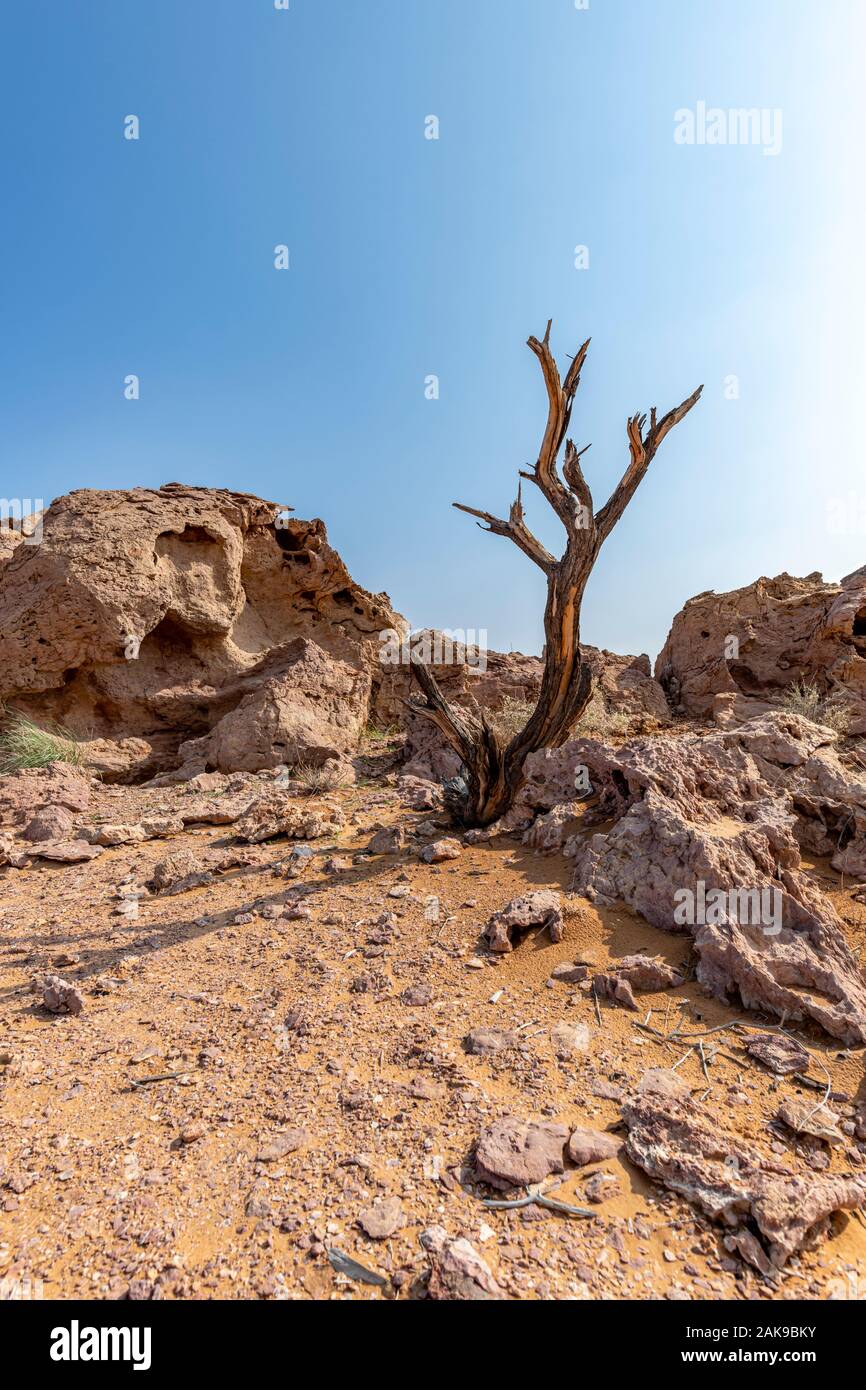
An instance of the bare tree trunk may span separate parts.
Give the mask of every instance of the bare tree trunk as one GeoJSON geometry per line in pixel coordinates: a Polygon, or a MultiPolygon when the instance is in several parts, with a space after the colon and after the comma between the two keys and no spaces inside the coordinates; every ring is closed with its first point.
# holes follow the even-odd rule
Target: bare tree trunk
{"type": "Polygon", "coordinates": [[[434,722],[463,761],[466,787],[453,809],[464,823],[485,826],[498,819],[510,808],[522,784],[524,759],[532,752],[565,743],[592,695],[591,669],[583,662],[580,643],[580,615],[585,586],[604,541],[624,511],[666,435],[689,412],[701,395],[702,387],[660,420],[652,408],[649,431],[645,435],[646,415],[635,415],[627,421],[630,464],[607,503],[594,513],[591,493],[579,463],[588,446],[579,452],[567,435],[573,402],[590,342],[582,344],[562,382],[549,345],[551,322],[542,341],[530,336],[528,344],[541,364],[548,396],[548,419],[538,459],[532,471],[519,473],[538,487],[563,524],[568,538],[563,556],[557,561],[526,527],[520,484],[507,521],[457,502],[452,505],[480,519],[481,528],[510,539],[546,573],[548,591],[544,617],[545,637],[544,668],[538,704],[526,725],[505,747],[482,713],[480,719],[467,710],[449,705],[430,670],[419,660],[413,660],[413,670],[427,702],[411,706],[434,722]],[[562,478],[556,461],[565,440],[562,478]]]}

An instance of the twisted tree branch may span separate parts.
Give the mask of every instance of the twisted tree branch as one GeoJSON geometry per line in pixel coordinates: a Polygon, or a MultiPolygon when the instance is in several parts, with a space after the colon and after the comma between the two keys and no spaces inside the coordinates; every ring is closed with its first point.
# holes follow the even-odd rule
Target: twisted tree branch
{"type": "Polygon", "coordinates": [[[589,347],[589,339],[580,346],[562,383],[550,346],[550,320],[542,340],[530,336],[528,344],[540,363],[548,395],[548,415],[538,459],[531,471],[519,470],[519,476],[535,483],[565,526],[567,545],[558,561],[526,526],[520,484],[507,521],[458,502],[453,506],[479,519],[481,528],[511,540],[546,573],[548,589],[544,620],[546,642],[541,690],[535,710],[525,727],[504,748],[484,714],[454,707],[445,699],[431,671],[415,657],[411,666],[426,699],[426,706],[411,705],[435,724],[463,761],[468,789],[464,818],[475,824],[488,824],[508,810],[521,784],[523,764],[529,753],[545,747],[556,747],[566,741],[592,695],[591,670],[583,660],[580,642],[580,612],[585,585],[604,541],[629,503],[666,435],[690,411],[700,397],[702,387],[659,420],[654,407],[650,413],[650,430],[644,434],[647,416],[639,414],[628,418],[629,466],[606,504],[597,512],[580,462],[589,445],[579,451],[567,436],[575,396],[589,347]],[[562,478],[557,470],[557,457],[565,441],[562,478]]]}

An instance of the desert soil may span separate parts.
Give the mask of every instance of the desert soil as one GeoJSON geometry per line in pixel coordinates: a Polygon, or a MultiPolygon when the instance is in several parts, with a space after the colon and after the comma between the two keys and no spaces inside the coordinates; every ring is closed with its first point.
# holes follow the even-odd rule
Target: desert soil
{"type": "MultiPolygon", "coordinates": [[[[474,1181],[473,1146],[484,1124],[505,1112],[605,1130],[620,1121],[620,1101],[650,1067],[675,1066],[726,1128],[805,1172],[804,1154],[768,1126],[785,1095],[818,1101],[830,1076],[834,1108],[844,1116],[863,1097],[862,1056],[809,1029],[795,1033],[811,1050],[816,1091],[750,1061],[736,1032],[708,1033],[703,1054],[639,1028],[700,1030],[757,1017],[706,998],[696,983],[639,998],[640,1014],[595,1000],[582,988],[549,981],[554,965],[579,958],[601,965],[628,952],[647,951],[691,972],[688,939],[656,930],[627,910],[598,911],[582,898],[566,896],[565,939],[527,938],[510,956],[490,957],[479,934],[490,913],[530,888],[551,886],[568,896],[572,873],[568,860],[529,852],[515,839],[464,848],[460,859],[432,867],[418,861],[418,848],[447,831],[444,818],[405,810],[390,786],[373,782],[329,794],[346,812],[346,827],[335,839],[315,843],[313,864],[299,881],[281,875],[292,845],[283,839],[254,848],[252,862],[178,895],[144,897],[135,920],[118,915],[117,887],[131,875],[143,882],[168,854],[230,846],[232,826],[193,828],[168,840],[110,848],[91,863],[6,870],[0,881],[0,1277],[42,1279],[46,1298],[403,1298],[423,1295],[428,1259],[418,1234],[434,1223],[473,1242],[507,1295],[518,1298],[825,1299],[865,1285],[866,1231],[859,1213],[836,1216],[828,1240],[791,1260],[776,1282],[766,1280],[723,1247],[723,1233],[620,1156],[552,1180],[555,1196],[595,1212],[589,1220],[541,1210],[493,1211],[482,1200],[500,1195],[474,1181]],[[50,971],[79,986],[86,1005],[79,1016],[49,1015],[31,991],[31,979],[50,971]],[[427,827],[400,854],[357,859],[377,826],[427,827]],[[464,1052],[465,1034],[480,1026],[519,1030],[519,1045],[485,1058],[464,1052]],[[560,1060],[550,1034],[561,1021],[586,1023],[589,1051],[560,1060]],[[388,1281],[371,1286],[334,1271],[327,1252],[335,1247],[388,1281]],[[394,1234],[373,1240],[358,1220],[387,1197],[394,1234]],[[309,899],[309,920],[278,915],[300,892],[309,899]],[[590,1203],[586,1184],[600,1168],[616,1178],[590,1203]]],[[[182,809],[188,788],[103,787],[97,792],[91,822],[127,822],[182,809]]],[[[840,911],[855,950],[866,944],[866,911],[823,863],[809,868],[840,911]]],[[[853,1147],[829,1154],[829,1171],[851,1171],[853,1147]]]]}

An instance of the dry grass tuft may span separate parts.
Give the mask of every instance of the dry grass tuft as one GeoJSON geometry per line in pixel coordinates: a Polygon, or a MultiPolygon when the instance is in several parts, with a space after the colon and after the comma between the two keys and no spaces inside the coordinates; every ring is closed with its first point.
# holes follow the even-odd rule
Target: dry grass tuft
{"type": "Polygon", "coordinates": [[[784,697],[783,706],[787,711],[810,721],[831,729],[841,735],[845,734],[849,728],[850,718],[848,711],[832,698],[824,696],[816,684],[802,679],[789,688],[784,697]]]}
{"type": "Polygon", "coordinates": [[[57,762],[63,762],[78,766],[84,763],[84,755],[74,736],[60,724],[51,724],[46,727],[39,726],[22,714],[12,714],[0,738],[0,773],[6,774],[21,770],[45,767],[57,762]]]}
{"type": "Polygon", "coordinates": [[[337,768],[330,766],[314,766],[308,763],[301,762],[294,765],[291,770],[292,779],[302,784],[307,792],[312,793],[334,790],[345,785],[337,768]]]}
{"type": "MultiPolygon", "coordinates": [[[[629,731],[629,717],[623,713],[608,710],[602,695],[597,690],[591,698],[571,736],[599,738],[623,735],[629,731]]],[[[525,727],[535,708],[535,702],[521,700],[511,697],[505,697],[499,710],[487,711],[487,719],[503,741],[508,742],[525,727]]]]}

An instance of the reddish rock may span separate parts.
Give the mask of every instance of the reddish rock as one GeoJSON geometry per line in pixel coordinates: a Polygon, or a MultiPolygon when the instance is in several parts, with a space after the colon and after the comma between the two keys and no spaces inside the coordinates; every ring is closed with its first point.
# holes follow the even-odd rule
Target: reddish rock
{"type": "Polygon", "coordinates": [[[23,839],[31,842],[64,840],[68,838],[73,826],[73,815],[66,807],[59,805],[45,806],[29,820],[23,832],[23,839]]]}
{"type": "Polygon", "coordinates": [[[517,1046],[520,1040],[520,1036],[516,1031],[486,1027],[479,1027],[470,1031],[465,1038],[465,1048],[470,1055],[483,1056],[489,1056],[517,1046]]]}
{"type": "MultiPolygon", "coordinates": [[[[622,1107],[628,1133],[626,1148],[627,1156],[648,1174],[696,1205],[714,1220],[733,1231],[747,1229],[752,1222],[773,1267],[780,1269],[793,1254],[826,1234],[832,1212],[859,1208],[866,1199],[866,1180],[842,1174],[795,1174],[769,1161],[737,1134],[721,1129],[717,1117],[690,1098],[680,1079],[669,1081],[670,1073],[646,1073],[638,1090],[622,1107]]],[[[749,1259],[747,1243],[740,1251],[749,1259]]]]}
{"type": "Polygon", "coordinates": [[[309,1134],[304,1128],[296,1127],[283,1131],[275,1136],[260,1147],[256,1154],[256,1161],[266,1163],[276,1162],[303,1147],[309,1142],[309,1134]]]}
{"type": "Polygon", "coordinates": [[[573,1131],[568,1141],[567,1153],[571,1162],[580,1168],[592,1163],[615,1157],[622,1147],[624,1141],[611,1134],[592,1129],[583,1129],[579,1128],[573,1131]]]}
{"type": "Polygon", "coordinates": [[[397,854],[406,846],[406,834],[401,826],[394,827],[384,828],[375,833],[367,846],[367,852],[373,854],[397,854]]]}
{"type": "Polygon", "coordinates": [[[592,992],[599,998],[606,999],[633,1011],[638,1011],[638,1006],[631,985],[627,980],[614,973],[599,973],[592,978],[592,992]]]}
{"type": "Polygon", "coordinates": [[[88,862],[102,854],[102,847],[93,845],[83,840],[67,840],[63,841],[38,841],[33,846],[30,853],[41,858],[60,863],[77,863],[88,862]]]}
{"type": "Polygon", "coordinates": [[[571,984],[581,983],[587,979],[590,973],[587,965],[574,962],[561,962],[552,970],[550,979],[559,982],[571,984]]]}
{"type": "Polygon", "coordinates": [[[793,1038],[782,1034],[767,1033],[750,1035],[743,1045],[747,1053],[764,1064],[770,1070],[780,1075],[785,1075],[808,1070],[810,1062],[810,1053],[793,1038]]]}
{"type": "Polygon", "coordinates": [[[375,1202],[369,1207],[361,1211],[358,1218],[359,1225],[371,1239],[382,1240],[393,1236],[405,1223],[405,1214],[401,1203],[397,1197],[388,1197],[375,1202]]]}
{"type": "Polygon", "coordinates": [[[634,954],[619,959],[612,964],[612,972],[619,978],[627,981],[630,986],[639,992],[658,992],[683,985],[684,977],[672,967],[667,964],[661,956],[648,956],[641,954],[634,954]]]}
{"type": "Polygon", "coordinates": [[[844,1136],[838,1128],[840,1116],[819,1102],[809,1102],[790,1097],[783,1101],[778,1110],[776,1118],[793,1131],[835,1146],[845,1144],[844,1136]]]}
{"type": "Polygon", "coordinates": [[[256,844],[275,838],[314,839],[337,835],[344,822],[343,813],[338,806],[322,802],[293,802],[281,791],[275,790],[254,801],[236,824],[235,834],[242,842],[256,844]]]}
{"type": "Polygon", "coordinates": [[[401,995],[402,1002],[409,1007],[425,1007],[433,1001],[433,988],[426,982],[420,982],[406,988],[401,995]]]}
{"type": "MultiPolygon", "coordinates": [[[[575,860],[575,887],[600,905],[624,900],[657,927],[691,933],[698,958],[697,979],[720,999],[739,996],[744,1005],[796,1020],[808,1017],[846,1043],[866,1042],[866,976],[847,944],[836,911],[801,870],[793,798],[785,789],[785,777],[803,777],[827,743],[828,732],[793,715],[774,712],[729,731],[632,741],[618,750],[583,739],[578,748],[600,793],[599,814],[615,820],[610,831],[570,841],[564,852],[575,860]]],[[[574,754],[556,749],[564,761],[574,754]]]]}
{"type": "Polygon", "coordinates": [[[427,1292],[432,1299],[450,1301],[471,1301],[501,1299],[505,1297],[486,1262],[465,1238],[451,1238],[441,1226],[433,1226],[420,1233],[420,1243],[430,1256],[431,1268],[427,1292]]]}
{"type": "Polygon", "coordinates": [[[47,975],[38,983],[44,1008],[55,1014],[70,1014],[77,1017],[84,1009],[84,1000],[78,988],[56,975],[47,975]]]}
{"type": "Polygon", "coordinates": [[[509,1115],[496,1120],[483,1130],[476,1148],[476,1170],[480,1180],[502,1189],[538,1183],[551,1174],[564,1172],[563,1150],[570,1134],[566,1126],[546,1121],[532,1122],[509,1115]]]}
{"type": "Polygon", "coordinates": [[[462,847],[457,839],[449,838],[443,838],[432,843],[423,848],[419,857],[424,863],[435,864],[452,860],[459,858],[462,852],[462,847]]]}
{"type": "Polygon", "coordinates": [[[490,917],[484,931],[490,950],[500,953],[511,952],[520,934],[532,929],[539,930],[549,929],[551,942],[561,941],[564,930],[560,895],[551,890],[538,890],[514,899],[490,917]]]}
{"type": "Polygon", "coordinates": [[[220,693],[224,704],[236,702],[208,734],[182,743],[177,754],[183,766],[249,771],[299,763],[317,769],[354,751],[368,719],[372,684],[370,671],[335,658],[305,636],[271,649],[263,659],[220,693]]]}
{"type": "Polygon", "coordinates": [[[561,1021],[551,1029],[551,1039],[556,1057],[561,1060],[568,1060],[577,1055],[588,1052],[590,1044],[590,1030],[584,1022],[572,1023],[561,1021]]]}
{"type": "Polygon", "coordinates": [[[86,812],[90,805],[92,790],[90,774],[79,767],[65,762],[56,762],[42,768],[24,770],[0,776],[0,820],[10,824],[23,825],[41,812],[64,810],[74,813],[86,812]]]}

